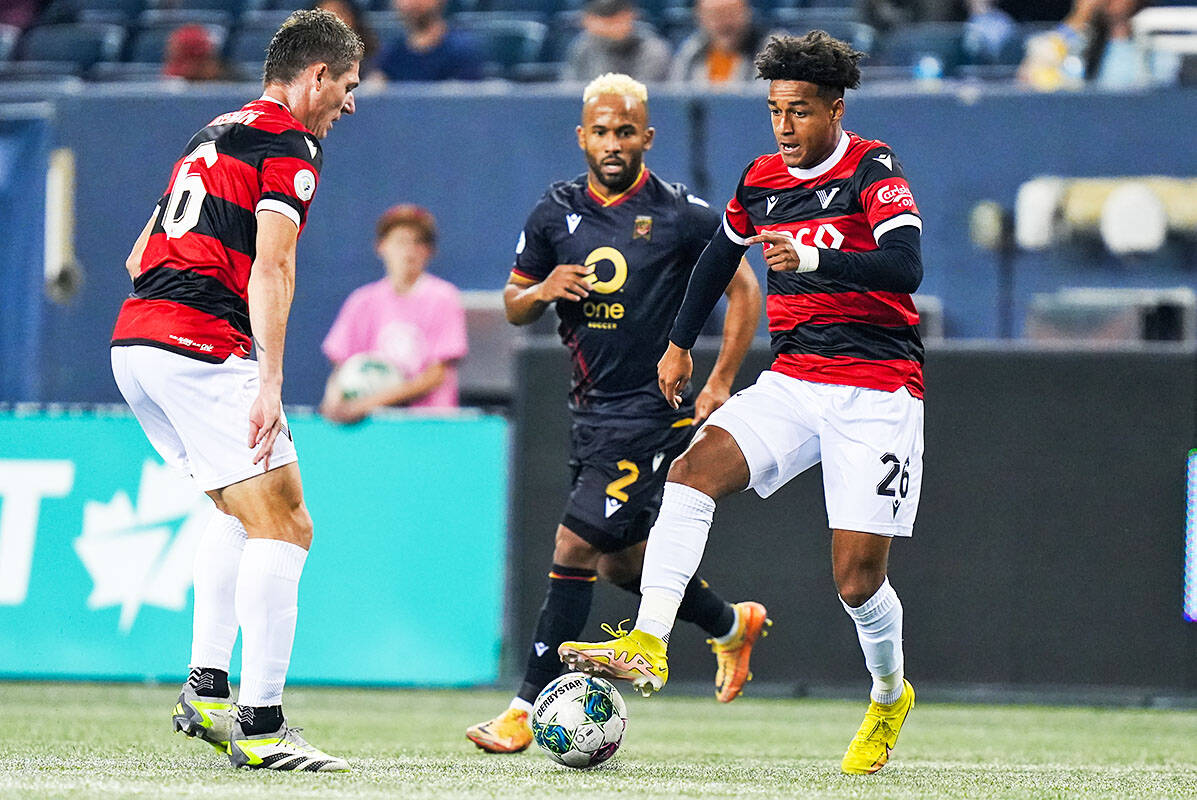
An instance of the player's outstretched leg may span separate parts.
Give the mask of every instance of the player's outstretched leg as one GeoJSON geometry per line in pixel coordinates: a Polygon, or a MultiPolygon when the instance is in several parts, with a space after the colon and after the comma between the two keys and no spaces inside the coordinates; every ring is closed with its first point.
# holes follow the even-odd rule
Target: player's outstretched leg
{"type": "Polygon", "coordinates": [[[482,750],[492,753],[513,753],[525,750],[532,741],[530,718],[533,702],[544,687],[561,673],[561,662],[557,656],[557,647],[562,641],[574,638],[580,634],[589,615],[596,578],[596,570],[554,564],[549,574],[550,582],[540,613],[528,657],[524,679],[517,695],[506,710],[496,718],[471,726],[466,733],[467,738],[482,750]]]}
{"type": "Polygon", "coordinates": [[[196,668],[192,668],[188,681],[184,685],[173,712],[172,721],[174,730],[207,742],[222,753],[227,753],[233,726],[233,709],[226,671],[196,668]]]}
{"type": "Polygon", "coordinates": [[[634,688],[646,697],[663,688],[668,678],[668,671],[665,641],[642,630],[625,631],[621,622],[618,630],[603,622],[602,629],[614,638],[607,641],[592,643],[565,641],[558,647],[558,654],[562,662],[574,670],[610,679],[631,681],[634,688]]]}

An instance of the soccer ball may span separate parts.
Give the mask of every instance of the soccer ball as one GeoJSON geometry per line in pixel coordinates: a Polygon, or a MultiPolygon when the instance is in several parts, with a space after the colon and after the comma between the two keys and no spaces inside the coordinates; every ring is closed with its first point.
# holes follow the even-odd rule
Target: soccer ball
{"type": "Polygon", "coordinates": [[[393,364],[372,353],[358,353],[345,360],[337,373],[337,386],[343,400],[351,400],[372,395],[396,385],[402,381],[403,377],[393,364]]]}
{"type": "Polygon", "coordinates": [[[554,761],[573,768],[584,769],[602,763],[611,757],[619,747],[626,728],[627,715],[625,702],[613,685],[604,679],[575,672],[560,676],[545,687],[535,701],[531,724],[534,740],[554,761]]]}

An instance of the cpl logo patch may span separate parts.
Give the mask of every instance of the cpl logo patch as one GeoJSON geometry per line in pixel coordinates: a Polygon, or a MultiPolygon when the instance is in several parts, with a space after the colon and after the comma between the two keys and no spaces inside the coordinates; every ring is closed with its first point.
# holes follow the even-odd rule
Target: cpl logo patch
{"type": "Polygon", "coordinates": [[[594,250],[586,257],[584,265],[593,269],[586,279],[591,285],[592,290],[601,294],[611,294],[620,290],[626,282],[628,274],[628,267],[626,259],[620,251],[610,246],[604,246],[594,250]],[[605,261],[610,261],[614,268],[614,274],[608,279],[600,281],[597,270],[598,265],[605,261]]]}
{"type": "Polygon", "coordinates": [[[306,202],[312,198],[316,187],[316,181],[314,173],[309,170],[305,169],[297,172],[294,178],[294,186],[297,196],[301,201],[306,202]]]}

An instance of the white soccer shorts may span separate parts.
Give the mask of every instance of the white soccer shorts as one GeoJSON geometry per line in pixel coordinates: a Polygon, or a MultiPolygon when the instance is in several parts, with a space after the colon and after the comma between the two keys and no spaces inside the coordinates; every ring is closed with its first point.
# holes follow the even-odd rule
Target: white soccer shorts
{"type": "MultiPolygon", "coordinates": [[[[115,381],[151,443],[166,463],[190,473],[203,491],[217,490],[263,473],[263,464],[252,464],[255,449],[249,448],[249,412],[259,390],[258,364],[252,360],[231,356],[217,365],[143,344],[110,348],[115,381]]],[[[284,416],[283,431],[276,437],[270,460],[271,470],[297,461],[297,454],[284,416]]]]}
{"type": "Polygon", "coordinates": [[[730,432],[746,460],[750,471],[749,487],[766,498],[790,480],[821,461],[829,527],[892,536],[911,536],[921,490],[923,446],[923,403],[903,388],[893,393],[857,387],[804,381],[773,371],[765,371],[754,385],[734,395],[705,422],[730,432]]]}

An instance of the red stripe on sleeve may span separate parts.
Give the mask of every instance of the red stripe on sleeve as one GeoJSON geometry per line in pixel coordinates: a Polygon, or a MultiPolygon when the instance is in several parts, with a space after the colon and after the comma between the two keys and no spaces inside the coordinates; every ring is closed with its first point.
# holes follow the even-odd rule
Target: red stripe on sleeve
{"type": "Polygon", "coordinates": [[[919,315],[909,295],[892,292],[846,292],[785,295],[768,295],[766,303],[770,331],[786,331],[804,323],[824,324],[854,322],[886,326],[905,326],[919,324],[919,315]]]}

